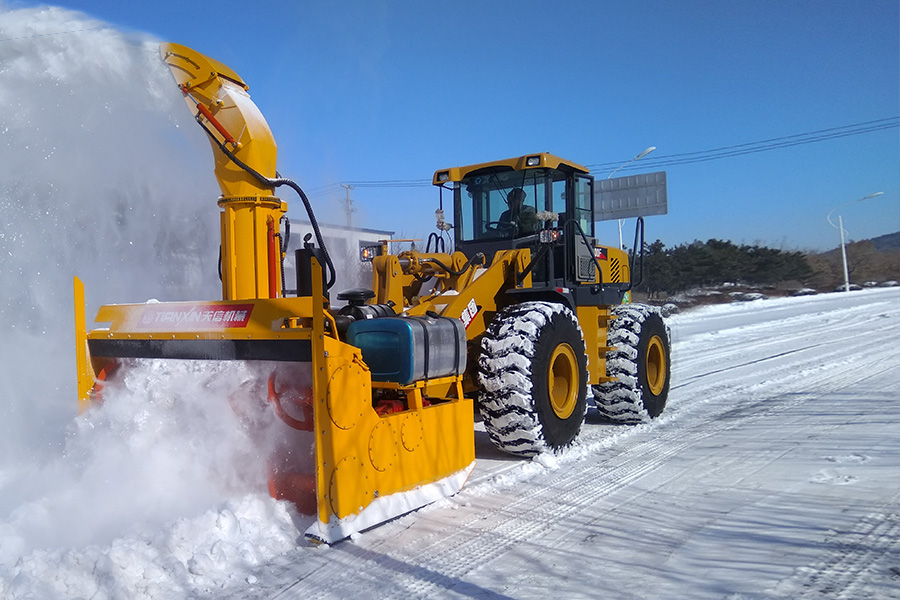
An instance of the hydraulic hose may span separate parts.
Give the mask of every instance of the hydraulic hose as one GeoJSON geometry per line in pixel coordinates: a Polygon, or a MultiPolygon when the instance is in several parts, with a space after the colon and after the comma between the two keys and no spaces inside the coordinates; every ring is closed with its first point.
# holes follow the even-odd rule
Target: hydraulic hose
{"type": "Polygon", "coordinates": [[[252,176],[263,185],[275,188],[285,185],[294,190],[300,198],[306,211],[318,245],[322,251],[328,272],[328,276],[325,287],[327,291],[334,285],[336,277],[336,271],[331,258],[327,250],[310,202],[307,196],[300,186],[290,179],[280,177],[269,178],[261,174],[235,156],[226,146],[226,142],[220,142],[199,117],[197,121],[213,141],[229,159],[252,176]]]}
{"type": "Polygon", "coordinates": [[[431,232],[427,240],[426,253],[436,252],[434,253],[447,253],[447,245],[442,232],[439,236],[439,233],[431,232]],[[432,243],[434,243],[434,249],[432,250],[432,243]]]}
{"type": "Polygon", "coordinates": [[[469,258],[459,271],[454,270],[435,258],[428,258],[427,261],[435,264],[445,271],[454,276],[460,276],[466,272],[470,268],[472,264],[478,261],[478,264],[484,264],[485,255],[480,252],[469,258]]]}
{"type": "Polygon", "coordinates": [[[286,292],[286,283],[284,265],[284,258],[287,251],[290,238],[290,221],[286,216],[282,216],[280,220],[284,221],[285,227],[284,235],[281,234],[280,229],[278,234],[276,234],[279,239],[281,270],[281,284],[282,296],[284,296],[286,292]]]}

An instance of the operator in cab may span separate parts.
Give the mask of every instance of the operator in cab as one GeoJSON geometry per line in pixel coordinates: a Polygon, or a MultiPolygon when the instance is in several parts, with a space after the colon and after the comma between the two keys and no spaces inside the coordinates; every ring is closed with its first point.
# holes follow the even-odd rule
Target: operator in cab
{"type": "Polygon", "coordinates": [[[521,188],[513,188],[508,194],[507,198],[509,209],[500,214],[500,223],[510,223],[513,227],[517,236],[536,233],[538,229],[538,221],[535,208],[524,203],[526,194],[521,188]]]}

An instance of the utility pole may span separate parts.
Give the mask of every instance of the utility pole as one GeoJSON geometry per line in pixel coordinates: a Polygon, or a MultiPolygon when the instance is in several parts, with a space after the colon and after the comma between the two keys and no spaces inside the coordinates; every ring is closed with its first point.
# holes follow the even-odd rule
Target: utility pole
{"type": "Polygon", "coordinates": [[[346,189],[346,196],[344,209],[346,216],[346,224],[348,228],[352,227],[352,214],[355,210],[352,205],[352,201],[350,193],[350,190],[354,189],[354,186],[349,184],[339,184],[346,189]]]}
{"type": "Polygon", "coordinates": [[[844,291],[850,292],[850,285],[848,264],[845,240],[845,232],[842,221],[842,215],[838,214],[838,225],[834,224],[831,219],[832,214],[839,209],[852,203],[864,201],[884,194],[882,192],[877,192],[843,204],[831,210],[826,217],[829,224],[840,230],[841,240],[841,250],[843,267],[844,283],[844,291]]]}

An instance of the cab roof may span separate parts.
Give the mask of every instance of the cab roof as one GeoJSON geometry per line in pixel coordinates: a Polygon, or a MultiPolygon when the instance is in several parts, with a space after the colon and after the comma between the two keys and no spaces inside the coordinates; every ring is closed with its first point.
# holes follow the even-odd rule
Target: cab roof
{"type": "Polygon", "coordinates": [[[590,172],[587,168],[578,164],[548,153],[537,153],[471,165],[438,170],[434,173],[433,184],[438,186],[448,182],[458,182],[474,172],[486,169],[494,169],[498,171],[509,170],[516,171],[539,168],[548,168],[566,171],[574,171],[586,174],[590,172]]]}

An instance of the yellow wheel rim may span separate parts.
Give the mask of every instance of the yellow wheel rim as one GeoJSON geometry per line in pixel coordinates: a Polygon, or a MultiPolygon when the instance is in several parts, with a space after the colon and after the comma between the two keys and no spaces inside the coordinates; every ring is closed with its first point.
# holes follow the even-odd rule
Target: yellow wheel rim
{"type": "Polygon", "coordinates": [[[578,365],[575,353],[569,344],[560,344],[553,351],[548,369],[548,388],[551,407],[559,419],[566,419],[572,415],[578,400],[578,390],[579,380],[578,365]]]}
{"type": "Polygon", "coordinates": [[[666,377],[666,355],[664,343],[658,335],[653,335],[649,341],[647,348],[645,360],[645,372],[648,385],[650,392],[655,396],[661,394],[664,388],[666,377]]]}

